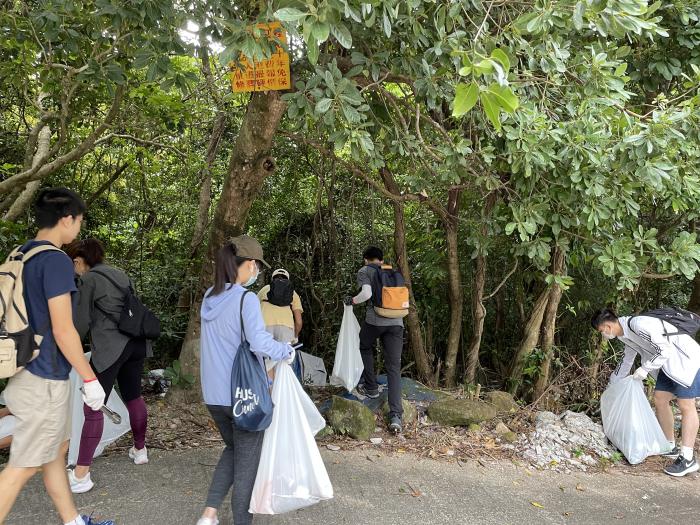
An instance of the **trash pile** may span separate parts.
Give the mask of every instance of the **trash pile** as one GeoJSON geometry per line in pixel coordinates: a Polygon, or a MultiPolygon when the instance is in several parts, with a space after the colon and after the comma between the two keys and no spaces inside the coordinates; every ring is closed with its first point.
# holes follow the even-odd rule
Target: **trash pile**
{"type": "Polygon", "coordinates": [[[568,472],[572,469],[578,469],[584,471],[589,467],[598,466],[601,458],[611,459],[616,451],[608,442],[601,425],[594,422],[586,414],[567,411],[560,416],[546,411],[537,414],[535,431],[521,438],[519,445],[523,457],[539,468],[553,470],[563,470],[568,472]]]}

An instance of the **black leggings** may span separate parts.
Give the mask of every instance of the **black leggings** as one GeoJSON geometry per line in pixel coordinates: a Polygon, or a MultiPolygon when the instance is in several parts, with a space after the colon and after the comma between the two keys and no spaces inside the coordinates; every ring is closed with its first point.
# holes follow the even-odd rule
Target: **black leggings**
{"type": "Polygon", "coordinates": [[[141,381],[146,353],[146,341],[143,339],[131,339],[127,344],[122,354],[116,362],[104,371],[98,372],[94,370],[97,377],[105,392],[105,403],[111,393],[115,380],[118,384],[121,397],[125,403],[134,399],[141,397],[141,381]]]}

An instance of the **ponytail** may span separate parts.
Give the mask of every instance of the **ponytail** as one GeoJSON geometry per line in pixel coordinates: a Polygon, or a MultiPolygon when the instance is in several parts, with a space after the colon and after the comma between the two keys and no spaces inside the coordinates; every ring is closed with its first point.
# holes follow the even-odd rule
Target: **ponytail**
{"type": "Polygon", "coordinates": [[[215,264],[214,286],[208,296],[211,297],[218,295],[225,291],[229,285],[235,284],[238,276],[238,267],[245,261],[237,256],[237,249],[234,243],[228,242],[217,253],[215,264]]]}

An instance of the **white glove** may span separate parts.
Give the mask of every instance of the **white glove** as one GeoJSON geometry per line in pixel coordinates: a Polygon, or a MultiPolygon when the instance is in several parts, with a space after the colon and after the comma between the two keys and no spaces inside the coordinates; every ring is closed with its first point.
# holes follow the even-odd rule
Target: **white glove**
{"type": "Polygon", "coordinates": [[[84,403],[94,411],[98,411],[104,406],[105,396],[105,392],[102,386],[98,380],[94,380],[83,384],[82,398],[84,403]]]}
{"type": "Polygon", "coordinates": [[[285,359],[285,362],[292,366],[293,363],[296,355],[296,351],[290,344],[289,349],[290,347],[290,352],[289,356],[285,359]]]}
{"type": "Polygon", "coordinates": [[[649,373],[648,371],[641,367],[637,368],[633,375],[634,380],[644,381],[647,377],[649,373]]]}

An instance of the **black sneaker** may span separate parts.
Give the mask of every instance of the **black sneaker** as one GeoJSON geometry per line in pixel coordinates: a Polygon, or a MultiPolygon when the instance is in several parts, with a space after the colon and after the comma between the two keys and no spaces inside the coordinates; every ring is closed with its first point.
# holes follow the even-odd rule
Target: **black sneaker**
{"type": "Polygon", "coordinates": [[[676,446],[673,449],[667,453],[663,454],[663,457],[676,460],[681,453],[680,447],[676,446]]]}
{"type": "Polygon", "coordinates": [[[364,397],[371,398],[369,399],[374,399],[379,398],[380,394],[378,389],[376,390],[370,390],[366,389],[365,385],[361,384],[363,385],[358,385],[356,389],[357,393],[364,397]]]}
{"type": "Polygon", "coordinates": [[[390,422],[389,426],[389,430],[393,433],[398,434],[402,432],[402,421],[401,417],[397,416],[392,416],[390,422]]]}
{"type": "Polygon", "coordinates": [[[677,457],[675,462],[664,469],[665,473],[671,476],[678,477],[682,477],[686,475],[700,470],[700,466],[695,458],[688,461],[681,455],[677,457]]]}

